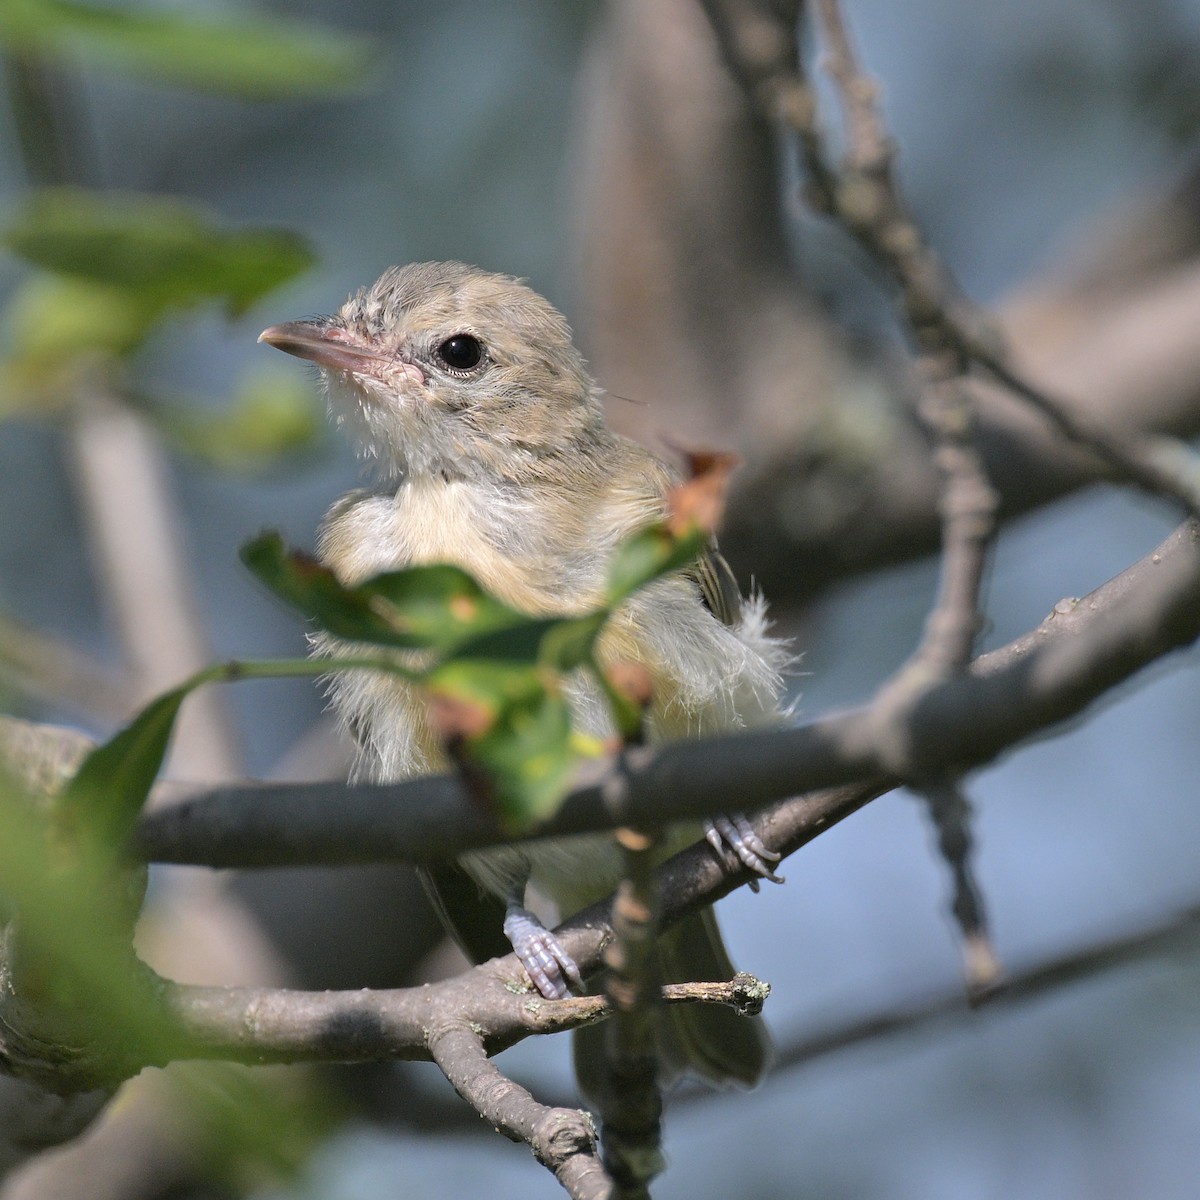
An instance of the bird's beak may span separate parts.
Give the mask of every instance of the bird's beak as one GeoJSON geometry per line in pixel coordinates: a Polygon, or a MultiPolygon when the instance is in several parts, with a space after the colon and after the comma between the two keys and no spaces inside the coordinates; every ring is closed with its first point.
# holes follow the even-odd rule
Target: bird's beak
{"type": "Polygon", "coordinates": [[[292,355],[316,363],[320,366],[353,373],[370,374],[377,363],[386,356],[355,342],[347,332],[336,325],[327,326],[314,322],[294,321],[271,326],[259,335],[258,342],[265,343],[292,355]]]}

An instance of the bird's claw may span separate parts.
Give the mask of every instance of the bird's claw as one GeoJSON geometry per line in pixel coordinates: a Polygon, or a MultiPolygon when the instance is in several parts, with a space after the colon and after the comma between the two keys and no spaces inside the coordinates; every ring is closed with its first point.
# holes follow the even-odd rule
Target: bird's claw
{"type": "MultiPolygon", "coordinates": [[[[781,855],[767,848],[745,817],[739,813],[729,816],[720,816],[705,822],[705,835],[707,840],[723,861],[727,861],[731,852],[741,864],[757,876],[775,883],[785,883],[784,877],[775,874],[773,864],[780,861],[781,855]]],[[[754,892],[759,891],[760,883],[759,878],[752,878],[749,885],[754,892]]]]}
{"type": "Polygon", "coordinates": [[[516,954],[537,990],[547,999],[565,999],[571,995],[570,984],[582,990],[583,982],[578,966],[553,933],[547,929],[533,913],[519,905],[511,905],[507,911],[504,922],[504,931],[516,954]]]}

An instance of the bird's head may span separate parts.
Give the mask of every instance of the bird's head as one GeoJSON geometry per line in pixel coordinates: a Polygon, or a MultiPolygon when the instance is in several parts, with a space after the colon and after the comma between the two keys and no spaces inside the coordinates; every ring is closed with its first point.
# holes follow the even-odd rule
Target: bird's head
{"type": "Polygon", "coordinates": [[[336,315],[276,325],[265,330],[258,340],[318,364],[337,420],[345,424],[364,455],[378,460],[382,471],[408,474],[439,473],[450,478],[490,474],[519,479],[559,456],[605,443],[608,436],[598,395],[563,317],[543,298],[513,278],[456,263],[424,263],[389,269],[371,286],[350,297],[336,315]]]}

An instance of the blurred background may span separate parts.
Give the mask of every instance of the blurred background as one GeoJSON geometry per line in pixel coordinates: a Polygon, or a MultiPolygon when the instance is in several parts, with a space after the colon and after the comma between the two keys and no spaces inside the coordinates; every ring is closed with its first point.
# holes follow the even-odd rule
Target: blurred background
{"type": "MultiPolygon", "coordinates": [[[[886,287],[848,241],[799,208],[792,147],[744,101],[694,0],[502,1],[278,0],[222,9],[203,0],[129,2],[116,8],[199,18],[274,16],[316,41],[360,37],[366,54],[337,87],[261,98],[154,77],[71,42],[49,56],[54,105],[74,137],[74,178],[107,189],[195,199],[226,226],[283,226],[310,242],[316,262],[232,320],[209,305],[177,314],[68,405],[22,393],[9,372],[0,427],[0,640],[7,710],[107,735],[142,701],[212,658],[302,654],[304,631],[238,564],[237,547],[266,526],[306,546],[330,502],[363,480],[360,466],[324,420],[313,380],[255,340],[264,325],[331,310],[393,263],[452,257],[525,277],[566,312],[611,402],[613,424],[651,441],[736,447],[746,460],[722,543],[745,584],[759,579],[802,656],[798,715],[866,699],[915,646],[936,580],[933,479],[908,410],[911,386],[886,287]]],[[[846,13],[898,143],[900,175],[918,219],[970,296],[995,309],[1029,373],[1107,415],[1190,435],[1200,431],[1200,4],[1193,0],[1015,0],[999,5],[848,0],[846,13]]],[[[1200,1169],[1200,957],[1193,948],[1112,971],[1009,1010],[979,1012],[782,1071],[752,1096],[684,1096],[666,1115],[668,1169],[656,1196],[919,1198],[1194,1196],[1200,1169]]],[[[1175,912],[1200,900],[1196,656],[1165,661],[1069,732],[1021,749],[972,778],[980,875],[1002,961],[1013,968],[1175,912]]],[[[945,876],[921,805],[901,792],[883,798],[791,859],[787,887],[731,897],[721,908],[735,961],[774,984],[767,1014],[781,1043],[956,986],[960,968],[945,876]]],[[[229,877],[164,871],[153,888],[145,953],[178,979],[349,987],[396,985],[457,968],[408,873],[384,868],[229,877]]],[[[1178,520],[1167,507],[1089,480],[1089,468],[1001,397],[982,395],[986,452],[1010,513],[990,570],[986,646],[1003,644],[1146,553],[1178,520]]],[[[556,1185],[525,1153],[484,1130],[432,1068],[406,1065],[309,1075],[302,1086],[332,1090],[344,1115],[294,1182],[251,1187],[271,1200],[554,1195],[556,1185]]],[[[179,779],[338,777],[345,761],[310,681],[243,683],[189,703],[170,772],[179,779]]],[[[145,1079],[84,1141],[11,1179],[2,1196],[217,1196],[245,1189],[213,1173],[145,1079]]],[[[20,114],[23,49],[3,63],[9,102],[0,113],[0,222],[16,220],[45,161],[20,114]]],[[[541,1039],[508,1051],[501,1065],[544,1097],[572,1094],[566,1042],[541,1039]]],[[[31,267],[0,256],[4,354],[16,361],[29,341],[31,267]]]]}

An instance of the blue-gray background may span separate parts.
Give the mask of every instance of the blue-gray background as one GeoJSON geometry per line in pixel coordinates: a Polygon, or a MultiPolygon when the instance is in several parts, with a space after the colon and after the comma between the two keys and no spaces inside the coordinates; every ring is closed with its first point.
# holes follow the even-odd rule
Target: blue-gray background
{"type": "MultiPolygon", "coordinates": [[[[88,74],[87,97],[109,184],[200,196],[232,221],[285,224],[314,239],[322,265],[241,322],[181,321],[139,360],[147,387],[221,396],[266,351],[254,339],[265,323],[329,309],[392,262],[452,256],[522,275],[570,312],[570,169],[578,65],[603,6],[560,0],[498,0],[494,3],[278,2],[269,8],[370,33],[380,62],[363,94],[335,102],[250,107],[88,74]]],[[[1194,1197],[1200,1172],[1200,972],[1194,954],[1128,968],[1007,1013],[981,1013],[934,1032],[849,1051],[773,1081],[754,1095],[689,1106],[667,1120],[671,1167],[656,1196],[936,1198],[1194,1197]]],[[[1194,1],[1043,0],[972,6],[949,0],[853,0],[847,6],[868,64],[886,82],[886,101],[914,208],[968,291],[989,302],[1024,280],[1088,218],[1172,168],[1187,151],[1187,111],[1200,94],[1190,59],[1200,47],[1200,7],[1194,1]]],[[[1016,964],[1188,904],[1200,893],[1196,657],[1156,669],[1067,736],[1025,748],[974,779],[980,861],[1001,958],[1016,964]]],[[[899,794],[873,805],[789,862],[787,887],[727,901],[724,920],[737,961],[775,984],[769,1014],[781,1037],[954,983],[959,955],[946,916],[946,879],[918,804],[899,794]]],[[[301,629],[258,591],[237,564],[237,545],[267,524],[306,544],[327,504],[359,478],[351,455],[333,438],[316,459],[258,479],[231,479],[179,459],[172,463],[188,550],[214,655],[297,653],[301,629]]],[[[111,653],[57,436],[43,427],[0,425],[0,602],[5,610],[102,655],[111,653]]],[[[1094,490],[1012,526],[1001,540],[990,580],[990,643],[1002,642],[1040,620],[1061,596],[1082,594],[1145,552],[1173,525],[1173,514],[1122,492],[1094,490]]],[[[554,1184],[519,1150],[490,1135],[434,1139],[363,1129],[336,1139],[289,1196],[353,1198],[553,1195],[554,1184]]],[[[839,589],[805,625],[801,715],[864,696],[913,646],[933,583],[932,566],[921,563],[839,589]]],[[[248,684],[231,693],[250,771],[263,774],[318,715],[321,701],[308,684],[248,684]]],[[[505,1064],[530,1081],[567,1087],[566,1049],[541,1042],[510,1051],[505,1064]]],[[[11,205],[20,192],[11,133],[0,124],[0,200],[11,205]]]]}

